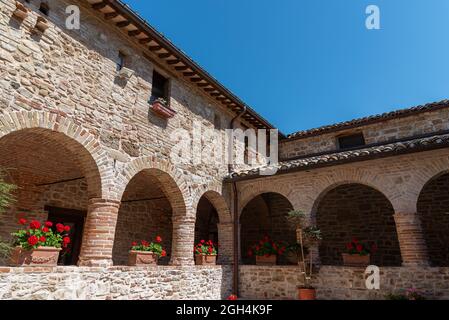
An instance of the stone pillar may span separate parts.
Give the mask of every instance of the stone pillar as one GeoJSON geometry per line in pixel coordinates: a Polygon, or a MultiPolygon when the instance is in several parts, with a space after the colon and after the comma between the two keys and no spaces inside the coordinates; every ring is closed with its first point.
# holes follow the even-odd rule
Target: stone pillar
{"type": "Polygon", "coordinates": [[[232,264],[233,260],[233,222],[227,222],[225,223],[218,223],[217,228],[218,226],[218,237],[219,247],[218,264],[232,264]]]}
{"type": "Polygon", "coordinates": [[[428,254],[426,245],[422,230],[420,218],[416,213],[411,213],[397,212],[394,216],[403,263],[404,266],[428,266],[429,264],[428,254]]]}
{"type": "Polygon", "coordinates": [[[95,266],[106,267],[112,265],[112,254],[117,220],[120,203],[119,201],[100,199],[97,198],[89,200],[87,217],[84,229],[81,251],[78,264],[81,266],[95,266]]]}
{"type": "Polygon", "coordinates": [[[189,265],[194,265],[194,255],[193,251],[194,247],[195,227],[195,218],[183,217],[178,216],[174,215],[172,220],[173,228],[172,250],[171,255],[170,265],[180,266],[189,265]]]}

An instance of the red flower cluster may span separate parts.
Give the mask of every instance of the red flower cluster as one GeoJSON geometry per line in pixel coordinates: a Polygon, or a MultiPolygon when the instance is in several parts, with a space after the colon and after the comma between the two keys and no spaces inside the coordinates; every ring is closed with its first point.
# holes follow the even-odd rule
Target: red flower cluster
{"type": "Polygon", "coordinates": [[[268,235],[265,235],[264,238],[250,248],[247,253],[249,257],[251,257],[255,255],[258,256],[263,256],[267,257],[271,255],[278,255],[280,256],[284,254],[287,249],[287,245],[285,244],[286,243],[273,241],[268,235]]]}
{"type": "Polygon", "coordinates": [[[227,300],[234,301],[238,299],[237,295],[230,295],[227,299],[227,300]]]}
{"type": "Polygon", "coordinates": [[[378,250],[377,246],[374,242],[371,246],[366,243],[360,241],[356,238],[353,238],[352,241],[346,244],[346,250],[348,254],[354,255],[358,254],[359,255],[366,255],[374,253],[378,250]]]}
{"type": "Polygon", "coordinates": [[[156,236],[154,242],[151,243],[147,241],[143,240],[139,243],[135,241],[131,243],[131,250],[135,251],[152,252],[160,257],[164,257],[168,255],[166,252],[163,248],[161,244],[162,240],[161,236],[156,236]]]}
{"type": "MultiPolygon", "coordinates": [[[[43,225],[38,221],[32,220],[26,229],[22,229],[12,235],[15,236],[16,240],[15,244],[24,248],[29,249],[36,248],[40,246],[47,247],[60,247],[67,248],[71,241],[69,237],[65,233],[70,231],[70,227],[59,224],[56,227],[57,234],[52,229],[53,223],[49,221],[45,222],[43,225]]],[[[27,220],[21,217],[18,222],[20,225],[24,226],[28,224],[27,220]]]]}
{"type": "Polygon", "coordinates": [[[199,255],[217,255],[218,252],[217,247],[218,247],[218,243],[215,243],[211,240],[205,241],[207,240],[201,240],[194,248],[194,254],[199,255]]]}

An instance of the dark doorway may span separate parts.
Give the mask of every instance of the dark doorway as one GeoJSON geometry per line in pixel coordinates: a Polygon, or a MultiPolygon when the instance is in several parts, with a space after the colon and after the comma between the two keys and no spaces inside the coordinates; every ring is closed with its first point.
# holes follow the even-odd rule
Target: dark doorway
{"type": "Polygon", "coordinates": [[[77,265],[80,252],[83,232],[84,223],[86,218],[87,212],[70,209],[59,208],[53,207],[45,207],[45,210],[49,212],[48,220],[56,224],[59,223],[70,226],[71,229],[69,235],[71,239],[71,242],[67,249],[67,252],[62,252],[58,261],[58,265],[77,265]]]}

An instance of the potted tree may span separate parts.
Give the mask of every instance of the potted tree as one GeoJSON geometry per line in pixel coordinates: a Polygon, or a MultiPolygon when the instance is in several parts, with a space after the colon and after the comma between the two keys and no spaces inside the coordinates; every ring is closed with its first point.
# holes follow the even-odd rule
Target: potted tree
{"type": "Polygon", "coordinates": [[[129,266],[142,266],[157,265],[159,258],[167,255],[166,251],[162,248],[162,239],[160,236],[156,236],[155,241],[150,243],[144,240],[139,243],[133,241],[131,249],[129,253],[129,266]]]}
{"type": "Polygon", "coordinates": [[[357,238],[353,238],[352,241],[346,244],[346,252],[342,253],[343,263],[345,266],[358,267],[367,267],[370,263],[371,254],[375,252],[377,248],[376,244],[370,245],[364,242],[359,241],[357,238]]]}
{"type": "Polygon", "coordinates": [[[67,247],[70,244],[71,240],[67,235],[70,230],[70,227],[59,223],[54,226],[53,222],[47,221],[42,226],[40,222],[35,220],[28,223],[26,219],[23,218],[18,221],[24,227],[12,234],[15,240],[14,244],[15,246],[11,256],[12,264],[18,266],[56,266],[58,261],[59,255],[62,249],[67,247]]]}
{"type": "Polygon", "coordinates": [[[277,264],[277,257],[283,255],[286,250],[286,245],[280,242],[273,241],[268,235],[265,235],[264,238],[257,243],[252,246],[248,251],[248,257],[256,256],[256,265],[272,266],[277,264]]]}
{"type": "Polygon", "coordinates": [[[218,251],[216,247],[213,242],[214,241],[208,240],[209,241],[202,240],[195,246],[194,251],[195,257],[195,261],[197,265],[215,265],[217,257],[218,251]]]}
{"type": "Polygon", "coordinates": [[[298,286],[298,296],[299,300],[316,300],[316,289],[312,286],[313,274],[313,260],[311,247],[319,243],[322,238],[320,230],[315,226],[308,225],[307,227],[306,216],[302,211],[291,211],[288,215],[288,220],[293,223],[296,229],[298,237],[298,243],[296,246],[296,250],[298,257],[298,266],[302,275],[304,284],[302,286],[298,286]],[[306,255],[308,252],[308,258],[306,255]]]}

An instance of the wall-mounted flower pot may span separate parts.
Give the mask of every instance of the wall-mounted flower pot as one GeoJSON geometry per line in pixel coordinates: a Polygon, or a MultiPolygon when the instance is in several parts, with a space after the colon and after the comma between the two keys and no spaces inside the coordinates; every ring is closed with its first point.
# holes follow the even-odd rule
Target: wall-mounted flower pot
{"type": "Polygon", "coordinates": [[[128,264],[130,266],[153,266],[157,265],[158,261],[158,255],[154,254],[153,252],[139,251],[135,251],[131,250],[129,253],[129,257],[128,264]]]}
{"type": "Polygon", "coordinates": [[[36,249],[29,250],[25,250],[20,247],[16,247],[13,251],[11,257],[11,261],[14,266],[31,266],[35,267],[40,266],[56,266],[58,261],[59,256],[61,249],[53,247],[40,247],[36,249]]]}
{"type": "Polygon", "coordinates": [[[195,259],[196,265],[216,265],[217,256],[215,255],[195,255],[195,259]]]}
{"type": "Polygon", "coordinates": [[[44,18],[39,16],[37,19],[35,27],[35,30],[40,31],[38,32],[44,33],[49,27],[49,22],[44,18]]]}
{"type": "Polygon", "coordinates": [[[21,3],[17,1],[16,2],[16,8],[13,13],[13,15],[17,20],[22,21],[26,19],[27,18],[30,11],[30,10],[21,3]]]}
{"type": "Polygon", "coordinates": [[[366,267],[370,265],[370,255],[363,255],[355,254],[351,255],[351,254],[344,253],[342,254],[343,262],[344,266],[357,267],[366,267]]]}
{"type": "Polygon", "coordinates": [[[273,266],[277,264],[277,256],[275,255],[271,255],[267,256],[256,256],[256,265],[265,266],[273,266]]]}
{"type": "Polygon", "coordinates": [[[151,108],[153,112],[154,112],[161,117],[167,119],[174,117],[176,114],[176,112],[172,109],[167,106],[163,103],[159,101],[156,100],[156,101],[152,103],[151,108]]]}
{"type": "Polygon", "coordinates": [[[313,288],[309,288],[299,287],[297,288],[298,292],[298,299],[301,300],[316,300],[316,290],[313,288]]]}
{"type": "Polygon", "coordinates": [[[134,71],[128,68],[124,67],[117,71],[117,77],[118,77],[127,81],[134,75],[134,71]]]}

